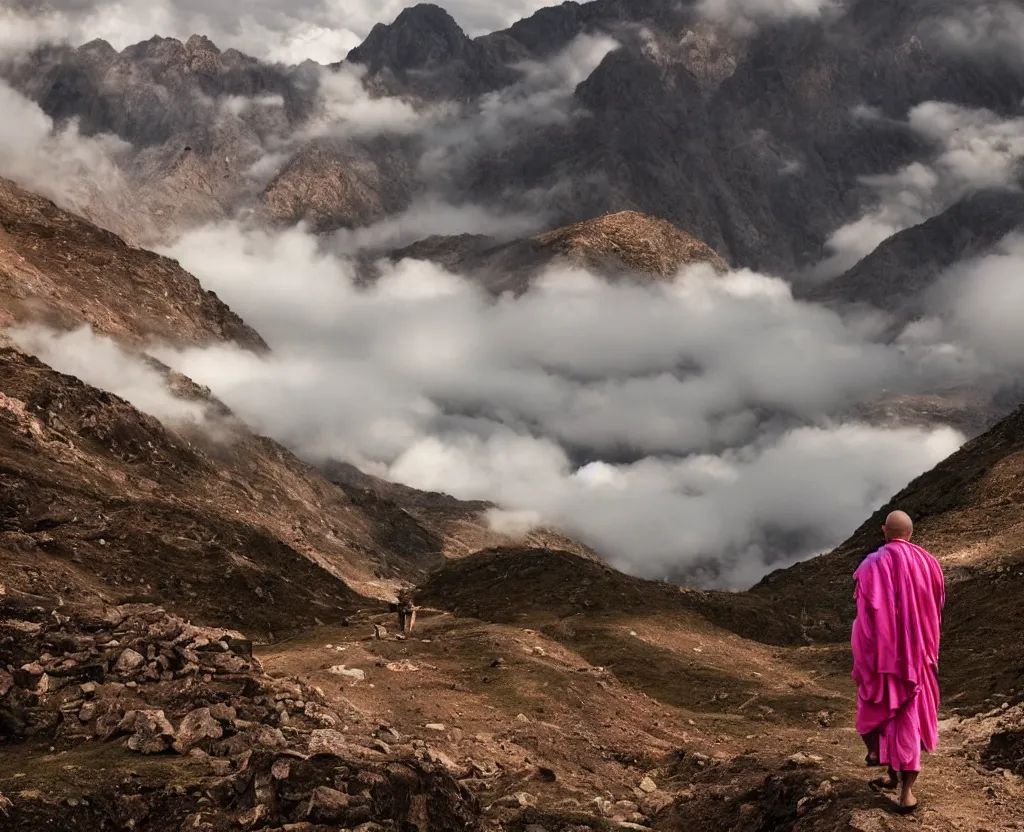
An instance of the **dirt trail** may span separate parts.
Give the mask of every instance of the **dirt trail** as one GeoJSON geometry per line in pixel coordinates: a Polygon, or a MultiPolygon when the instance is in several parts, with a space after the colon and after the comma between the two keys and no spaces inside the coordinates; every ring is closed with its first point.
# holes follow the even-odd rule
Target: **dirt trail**
{"type": "Polygon", "coordinates": [[[445,613],[425,614],[413,638],[375,640],[373,624],[391,625],[392,617],[369,618],[346,628],[324,628],[261,652],[267,670],[312,684],[359,716],[352,735],[386,728],[414,749],[449,764],[479,795],[488,829],[527,828],[555,830],[587,827],[574,812],[669,831],[697,823],[710,830],[849,829],[871,832],[912,828],[973,831],[1024,829],[1024,783],[1015,775],[983,770],[977,762],[997,719],[944,722],[940,752],[927,758],[919,787],[922,810],[912,819],[894,816],[886,799],[870,792],[862,747],[852,725],[853,693],[841,648],[770,649],[708,626],[680,628],[662,619],[561,624],[550,631],[486,623],[445,613]],[[603,644],[607,666],[587,660],[597,644],[603,644]],[[630,647],[637,662],[623,660],[630,647]]]}

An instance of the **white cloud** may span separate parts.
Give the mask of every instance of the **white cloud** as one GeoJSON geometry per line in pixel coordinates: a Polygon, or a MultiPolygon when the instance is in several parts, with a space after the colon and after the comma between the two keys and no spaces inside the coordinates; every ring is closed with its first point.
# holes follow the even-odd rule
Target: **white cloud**
{"type": "Polygon", "coordinates": [[[948,48],[980,59],[1001,58],[1017,64],[1024,63],[1024,11],[1019,4],[1000,0],[968,0],[947,8],[937,22],[937,28],[940,41],[948,48]]]}
{"type": "Polygon", "coordinates": [[[12,328],[6,332],[20,348],[36,356],[59,372],[74,376],[91,385],[115,394],[139,409],[172,426],[191,426],[211,428],[206,405],[201,402],[185,400],[174,395],[169,388],[167,380],[160,372],[137,357],[125,352],[108,338],[95,335],[88,326],[69,332],[55,332],[41,326],[12,328]]]}
{"type": "Polygon", "coordinates": [[[59,130],[36,104],[26,99],[4,82],[0,80],[0,175],[13,179],[28,189],[36,191],[73,210],[83,211],[102,194],[106,199],[115,201],[123,197],[124,181],[115,159],[127,148],[117,137],[106,135],[90,137],[81,136],[74,121],[59,130]]]}
{"type": "Polygon", "coordinates": [[[974,362],[978,368],[977,372],[1002,372],[1015,381],[1024,367],[1024,329],[1021,325],[1024,309],[1024,235],[1014,234],[1006,238],[994,252],[952,268],[936,293],[931,305],[937,317],[906,333],[904,338],[941,344],[946,351],[967,350],[960,360],[974,362]]]}
{"type": "Polygon", "coordinates": [[[973,191],[986,188],[1019,187],[1020,167],[1024,152],[1024,118],[1004,118],[985,109],[967,109],[951,103],[934,101],[915,106],[908,115],[908,125],[916,133],[931,142],[936,150],[928,161],[916,161],[893,173],[863,177],[862,182],[875,193],[875,205],[855,221],[835,231],[826,245],[832,254],[816,269],[820,276],[834,276],[848,269],[895,233],[926,221],[973,191]]]}
{"type": "Polygon", "coordinates": [[[700,0],[698,11],[705,18],[717,23],[729,25],[739,33],[752,32],[759,24],[796,19],[816,19],[829,10],[839,6],[838,0],[700,0]]]}
{"type": "Polygon", "coordinates": [[[720,277],[698,268],[663,286],[610,285],[582,272],[553,271],[523,297],[494,299],[470,283],[427,264],[408,261],[389,268],[374,287],[357,287],[348,265],[299,229],[272,235],[222,225],[186,237],[169,252],[263,333],[274,349],[266,358],[230,348],[156,352],[159,358],[207,386],[253,428],[284,442],[311,460],[340,458],[416,487],[498,502],[508,514],[494,515],[496,527],[521,531],[544,521],[576,534],[628,570],[653,577],[682,573],[708,559],[719,562],[717,581],[731,586],[754,581],[776,560],[808,556],[839,542],[863,517],[910,479],[953,451],[962,438],[950,430],[886,429],[841,422],[846,406],[875,396],[886,386],[910,390],[931,383],[912,349],[875,345],[831,312],[794,302],[784,282],[745,271],[720,277]]]}

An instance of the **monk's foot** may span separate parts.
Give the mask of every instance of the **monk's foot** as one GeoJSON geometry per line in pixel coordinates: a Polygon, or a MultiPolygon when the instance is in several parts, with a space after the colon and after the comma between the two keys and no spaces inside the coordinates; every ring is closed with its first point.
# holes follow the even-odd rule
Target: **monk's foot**
{"type": "Polygon", "coordinates": [[[898,779],[891,777],[887,779],[881,778],[873,780],[869,783],[869,787],[874,791],[878,792],[885,791],[890,791],[896,789],[899,785],[898,779]]]}
{"type": "Polygon", "coordinates": [[[914,802],[907,804],[902,803],[898,804],[895,810],[898,815],[910,815],[916,812],[919,806],[916,800],[914,802]]]}
{"type": "Polygon", "coordinates": [[[897,813],[903,815],[909,815],[914,813],[917,809],[919,804],[916,798],[912,793],[906,791],[900,794],[900,800],[897,809],[897,813]]]}
{"type": "Polygon", "coordinates": [[[870,768],[879,767],[882,765],[879,758],[879,755],[875,753],[869,752],[865,758],[865,762],[866,766],[870,768]]]}

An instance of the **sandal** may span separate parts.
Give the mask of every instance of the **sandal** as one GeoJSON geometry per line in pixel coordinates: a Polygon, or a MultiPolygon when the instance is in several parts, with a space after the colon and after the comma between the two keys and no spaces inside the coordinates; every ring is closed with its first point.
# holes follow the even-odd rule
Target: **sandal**
{"type": "Polygon", "coordinates": [[[882,767],[883,764],[881,763],[879,758],[872,756],[869,751],[865,758],[865,765],[870,768],[882,767]]]}
{"type": "Polygon", "coordinates": [[[898,803],[895,808],[895,812],[900,815],[906,816],[914,814],[919,809],[919,802],[916,802],[908,807],[898,803]]]}
{"type": "Polygon", "coordinates": [[[871,781],[869,784],[869,788],[876,792],[890,791],[896,789],[899,785],[898,780],[888,779],[883,779],[879,778],[871,781]]]}

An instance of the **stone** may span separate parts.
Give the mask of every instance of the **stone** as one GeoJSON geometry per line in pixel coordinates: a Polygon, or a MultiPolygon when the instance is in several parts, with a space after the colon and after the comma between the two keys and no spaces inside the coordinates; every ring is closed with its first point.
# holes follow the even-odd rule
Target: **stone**
{"type": "Polygon", "coordinates": [[[78,717],[81,722],[86,723],[90,722],[97,716],[99,708],[98,703],[90,702],[83,705],[78,714],[78,717]]]}
{"type": "Polygon", "coordinates": [[[232,764],[231,760],[218,758],[211,758],[207,761],[211,770],[215,776],[228,776],[232,771],[232,764]]]}
{"type": "Polygon", "coordinates": [[[271,769],[271,775],[272,779],[280,781],[287,780],[291,772],[291,762],[286,759],[281,759],[274,762],[271,769]]]}
{"type": "Polygon", "coordinates": [[[166,718],[162,710],[139,710],[127,712],[116,729],[116,733],[130,733],[128,748],[140,754],[149,755],[163,753],[169,748],[174,739],[174,728],[166,718]]]}
{"type": "Polygon", "coordinates": [[[255,826],[268,814],[268,810],[266,806],[262,804],[258,805],[238,816],[238,823],[245,828],[250,828],[255,826]]]}
{"type": "Polygon", "coordinates": [[[396,730],[389,726],[383,725],[375,731],[374,736],[378,739],[388,743],[396,744],[402,742],[402,737],[396,730]]]}
{"type": "Polygon", "coordinates": [[[440,723],[432,723],[424,725],[427,730],[440,732],[444,732],[447,730],[445,725],[440,723]]]}
{"type": "Polygon", "coordinates": [[[115,665],[114,671],[122,675],[130,675],[144,667],[146,663],[144,656],[130,648],[126,648],[120,655],[115,665]]]}
{"type": "Polygon", "coordinates": [[[515,808],[527,809],[536,806],[536,799],[533,795],[526,792],[519,792],[504,798],[509,803],[503,804],[515,808]]]}
{"type": "Polygon", "coordinates": [[[306,817],[314,823],[329,824],[340,824],[345,820],[349,807],[349,796],[331,788],[320,786],[315,789],[311,795],[306,817]]]}
{"type": "Polygon", "coordinates": [[[344,665],[339,665],[330,668],[329,672],[335,675],[343,676],[351,679],[355,681],[365,681],[365,673],[363,670],[356,668],[348,668],[344,665]]]}
{"type": "Polygon", "coordinates": [[[97,693],[98,687],[95,682],[88,682],[81,685],[80,688],[81,693],[86,697],[92,697],[97,693]]]}
{"type": "Polygon", "coordinates": [[[657,785],[653,779],[649,777],[645,777],[640,781],[639,787],[642,792],[649,794],[654,792],[658,789],[657,785]]]}
{"type": "Polygon", "coordinates": [[[210,714],[216,721],[226,724],[231,724],[237,717],[237,710],[233,707],[223,704],[215,704],[209,707],[210,714]]]}
{"type": "Polygon", "coordinates": [[[456,775],[465,773],[448,755],[438,750],[428,746],[426,753],[426,759],[430,762],[440,765],[450,774],[456,775]]]}
{"type": "Polygon", "coordinates": [[[343,756],[349,749],[348,743],[344,735],[334,729],[317,729],[311,733],[308,745],[309,755],[324,755],[343,756]]]}
{"type": "Polygon", "coordinates": [[[818,755],[810,754],[803,752],[799,752],[786,759],[787,766],[791,768],[798,768],[815,767],[824,763],[824,758],[818,755]]]}
{"type": "Polygon", "coordinates": [[[184,754],[207,739],[216,740],[223,737],[223,727],[211,714],[210,708],[200,708],[190,713],[180,722],[173,748],[179,753],[184,754]]]}

